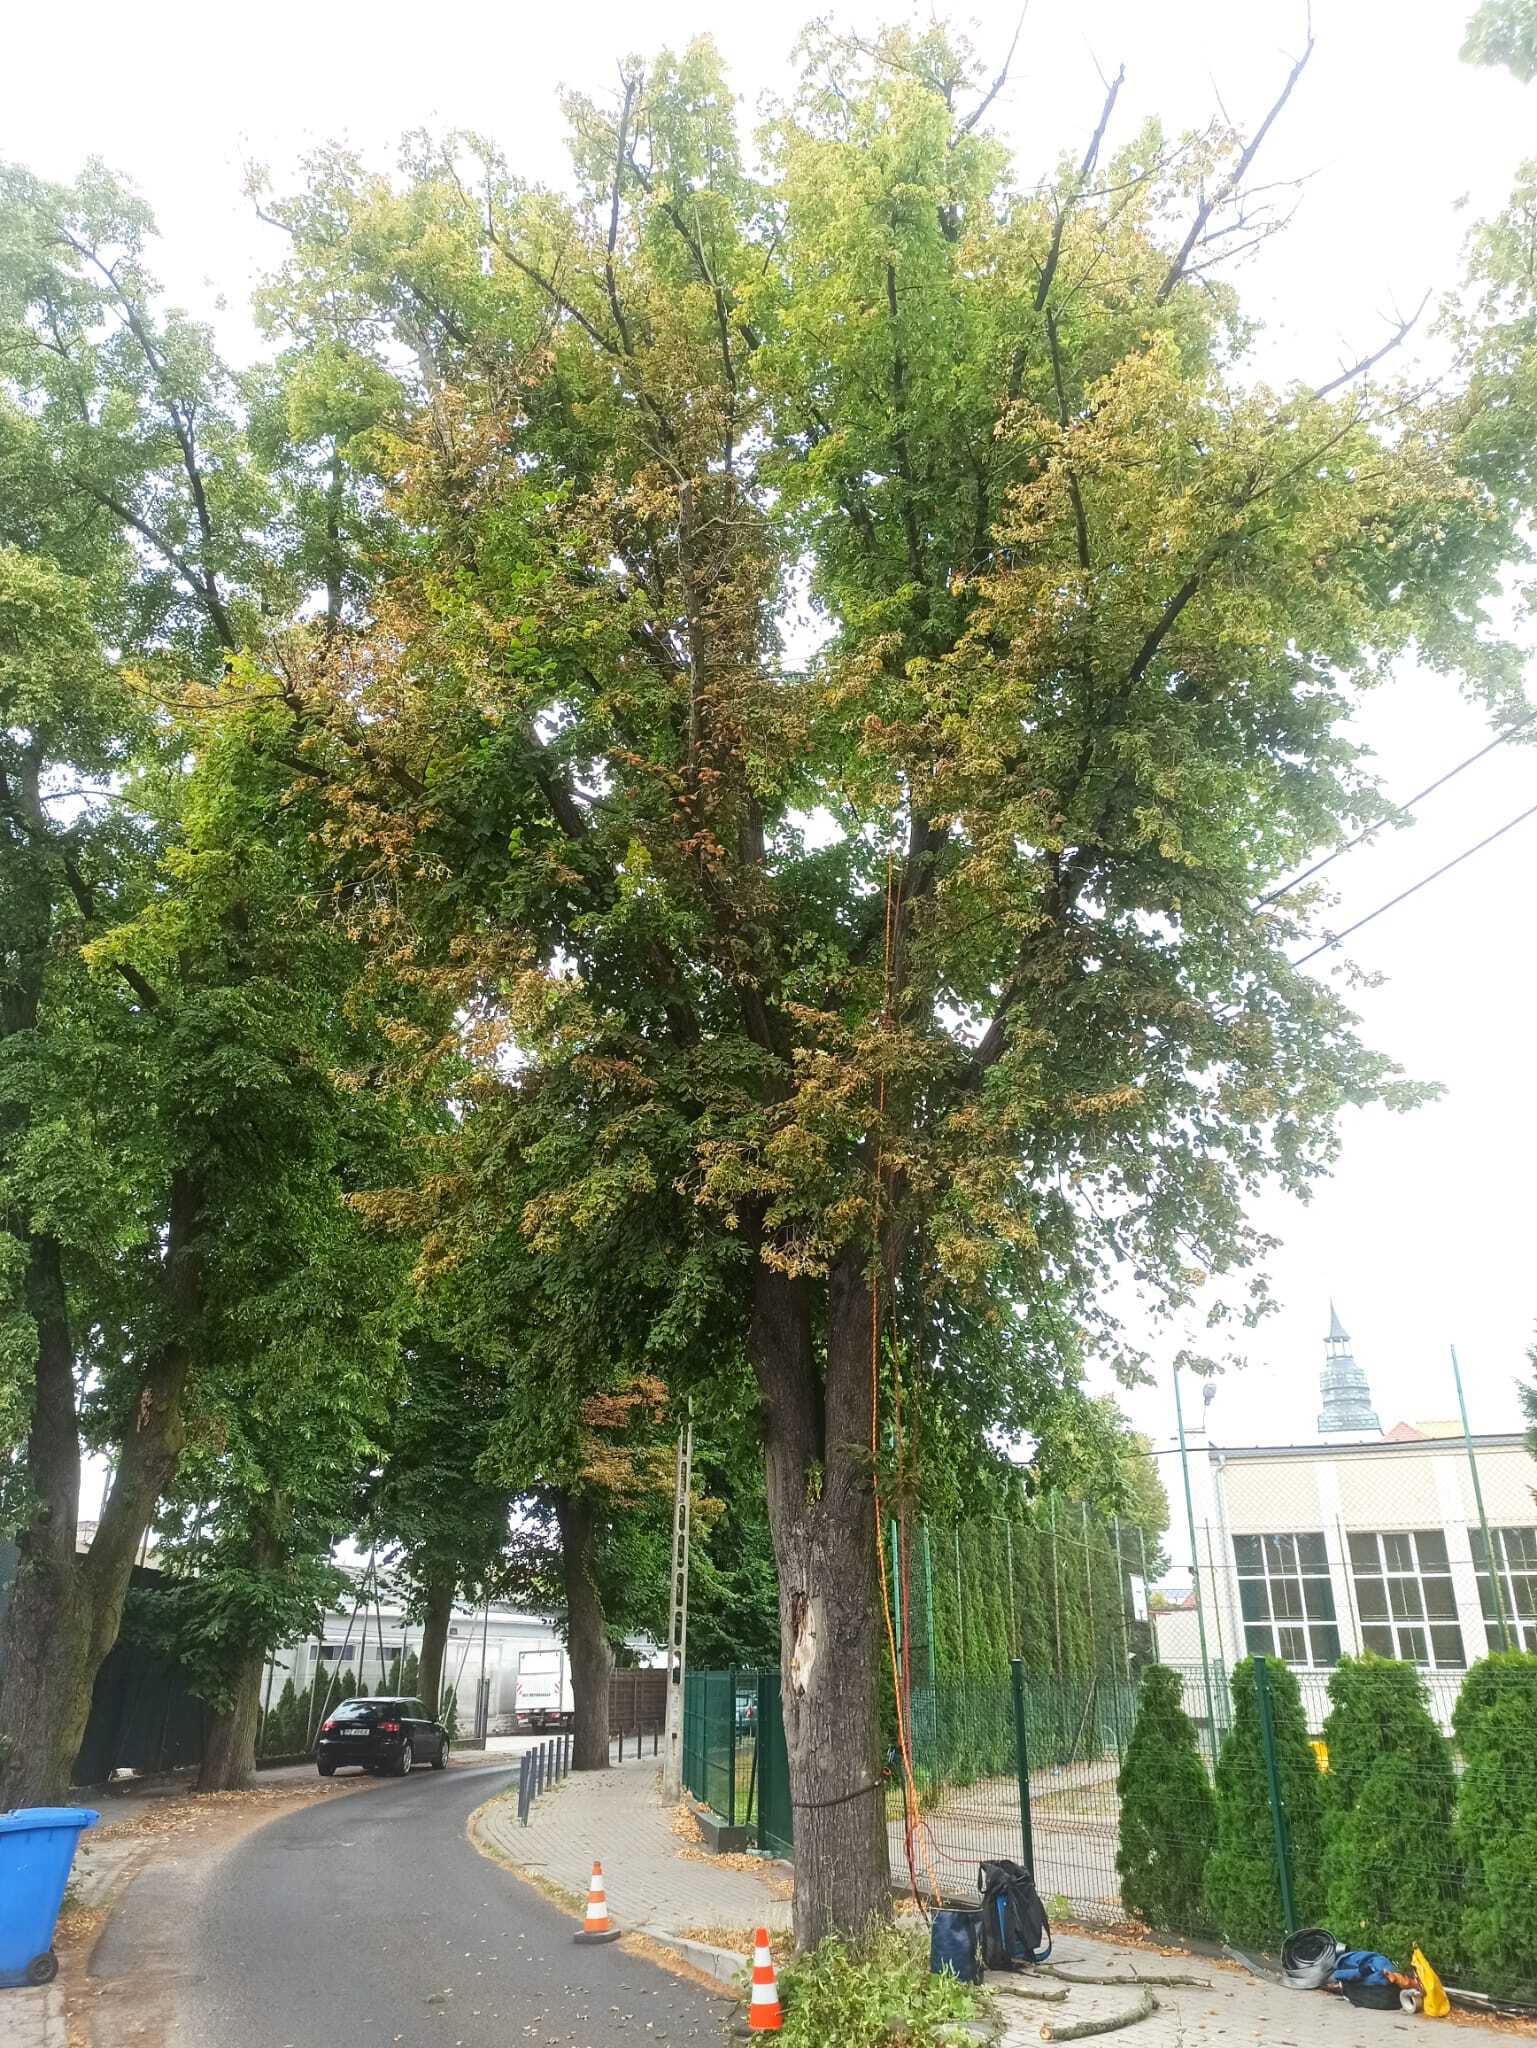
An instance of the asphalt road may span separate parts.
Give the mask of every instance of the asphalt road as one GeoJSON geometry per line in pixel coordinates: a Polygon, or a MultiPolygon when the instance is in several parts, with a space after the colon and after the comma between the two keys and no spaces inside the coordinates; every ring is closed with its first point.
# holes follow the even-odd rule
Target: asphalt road
{"type": "Polygon", "coordinates": [[[98,1948],[93,1973],[120,1978],[116,2037],[137,2007],[145,2022],[142,2038],[174,2048],[498,2048],[529,2041],[555,2048],[602,2048],[630,2041],[697,2043],[721,2040],[723,2002],[614,1945],[590,1948],[572,1943],[575,1923],[523,1882],[482,1857],[465,1838],[465,1820],[511,1773],[460,1769],[444,1774],[425,1771],[297,1811],[252,1832],[210,1869],[150,1866],[136,1881],[98,1948]],[[134,1998],[133,1975],[147,1960],[139,1939],[162,1955],[169,1996],[134,1998]],[[165,2007],[160,2026],[148,2014],[157,2001],[165,2007]]]}

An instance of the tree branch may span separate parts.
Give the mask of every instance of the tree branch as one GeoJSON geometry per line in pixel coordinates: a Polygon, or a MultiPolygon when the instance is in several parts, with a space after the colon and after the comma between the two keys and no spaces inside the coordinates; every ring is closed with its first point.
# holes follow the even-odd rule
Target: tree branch
{"type": "Polygon", "coordinates": [[[953,149],[983,118],[991,105],[1006,84],[1028,10],[1028,0],[1019,13],[1013,36],[1001,70],[979,104],[955,131],[948,146],[953,149]]]}
{"type": "Polygon", "coordinates": [[[1181,279],[1187,263],[1213,212],[1236,192],[1272,126],[1286,104],[1313,52],[1314,40],[1310,23],[1305,49],[1290,71],[1281,91],[1251,141],[1243,150],[1231,174],[1217,186],[1210,198],[1203,200],[1155,298],[1155,304],[1163,306],[1181,279]]]}
{"type": "Polygon", "coordinates": [[[1109,86],[1100,117],[1080,165],[1073,189],[1058,208],[1046,260],[1042,268],[1035,298],[1035,308],[1038,313],[1044,309],[1058,265],[1067,220],[1097,162],[1098,155],[1125,77],[1125,69],[1123,64],[1109,86]]]}
{"type": "Polygon", "coordinates": [[[633,105],[640,81],[635,74],[624,79],[625,92],[619,122],[605,258],[605,281],[608,300],[623,351],[627,356],[633,354],[632,342],[618,291],[614,263],[619,228],[623,171],[626,160],[628,128],[633,105]]]}
{"type": "Polygon", "coordinates": [[[1400,320],[1398,327],[1385,343],[1328,381],[1313,389],[1312,396],[1316,399],[1321,399],[1367,372],[1403,343],[1418,322],[1431,296],[1428,290],[1412,315],[1400,320]]]}
{"type": "MultiPolygon", "coordinates": [[[[1066,481],[1074,518],[1077,553],[1080,567],[1086,572],[1091,568],[1090,544],[1086,513],[1079,485],[1073,467],[1069,463],[1066,468],[1066,481]]],[[[1068,429],[1069,419],[1062,362],[1055,319],[1049,307],[1045,313],[1045,325],[1049,343],[1058,408],[1059,423],[1064,432],[1068,429]]]]}

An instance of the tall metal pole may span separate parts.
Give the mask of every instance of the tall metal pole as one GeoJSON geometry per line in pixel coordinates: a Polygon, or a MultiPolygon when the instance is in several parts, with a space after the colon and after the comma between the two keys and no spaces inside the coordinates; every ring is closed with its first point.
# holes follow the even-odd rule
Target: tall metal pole
{"type": "Polygon", "coordinates": [[[1183,1420],[1179,1368],[1176,1362],[1174,1374],[1177,1426],[1190,1547],[1193,1588],[1195,1592],[1199,1642],[1213,1762],[1216,1756],[1217,1729],[1211,1680],[1198,1555],[1187,1445],[1183,1420]]]}
{"type": "Polygon", "coordinates": [[[489,1607],[489,1593],[487,1593],[483,1608],[482,1640],[480,1670],[477,1697],[477,1734],[482,1740],[489,1736],[489,1701],[486,1690],[486,1672],[488,1641],[489,1607]]]}
{"type": "Polygon", "coordinates": [[[683,1779],[682,1742],[686,1652],[691,1521],[691,1481],[693,1438],[692,1402],[688,1418],[680,1430],[677,1449],[673,1525],[667,1677],[664,1729],[665,1754],[663,1776],[664,1796],[672,1802],[681,1798],[683,1779]]]}
{"type": "Polygon", "coordinates": [[[1124,1570],[1119,1516],[1115,1515],[1113,1522],[1118,1601],[1120,1612],[1124,1673],[1127,1680],[1131,1681],[1132,1669],[1129,1647],[1129,1634],[1127,1622],[1128,1589],[1124,1570]]]}
{"type": "Polygon", "coordinates": [[[1257,1708],[1267,1780],[1268,1801],[1271,1815],[1275,1861],[1284,1925],[1288,1937],[1298,1931],[1291,1878],[1290,1847],[1280,1783],[1275,1742],[1267,1656],[1259,1655],[1253,1661],[1257,1708]]]}
{"type": "Polygon", "coordinates": [[[1449,1348],[1471,1477],[1494,1595],[1501,1651],[1510,1647],[1499,1561],[1495,1555],[1486,1514],[1456,1349],[1454,1345],[1449,1348]]]}

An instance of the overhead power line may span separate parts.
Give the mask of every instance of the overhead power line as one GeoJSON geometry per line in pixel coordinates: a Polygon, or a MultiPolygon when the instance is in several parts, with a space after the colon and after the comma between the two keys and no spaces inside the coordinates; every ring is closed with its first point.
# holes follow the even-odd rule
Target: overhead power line
{"type": "Polygon", "coordinates": [[[1296,877],[1257,900],[1252,907],[1256,912],[1281,899],[1373,835],[1394,818],[1408,815],[1416,805],[1512,737],[1537,721],[1537,707],[1533,707],[1523,718],[1506,727],[1482,747],[1438,777],[1413,796],[1364,828],[1341,846],[1320,859],[1296,877]]]}
{"type": "Polygon", "coordinates": [[[1342,943],[1347,938],[1496,841],[1523,822],[1537,814],[1537,803],[1526,810],[1371,911],[1337,934],[1333,934],[1292,964],[1299,967],[1342,943]]]}

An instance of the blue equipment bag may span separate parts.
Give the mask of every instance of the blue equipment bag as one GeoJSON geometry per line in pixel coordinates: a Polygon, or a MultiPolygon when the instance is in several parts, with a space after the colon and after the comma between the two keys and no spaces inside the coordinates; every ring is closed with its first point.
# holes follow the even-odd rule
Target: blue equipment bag
{"type": "Polygon", "coordinates": [[[942,1909],[933,1914],[931,1932],[931,1974],[949,1974],[962,1983],[980,1983],[982,1974],[978,1955],[980,1916],[976,1911],[961,1909],[942,1909]]]}

